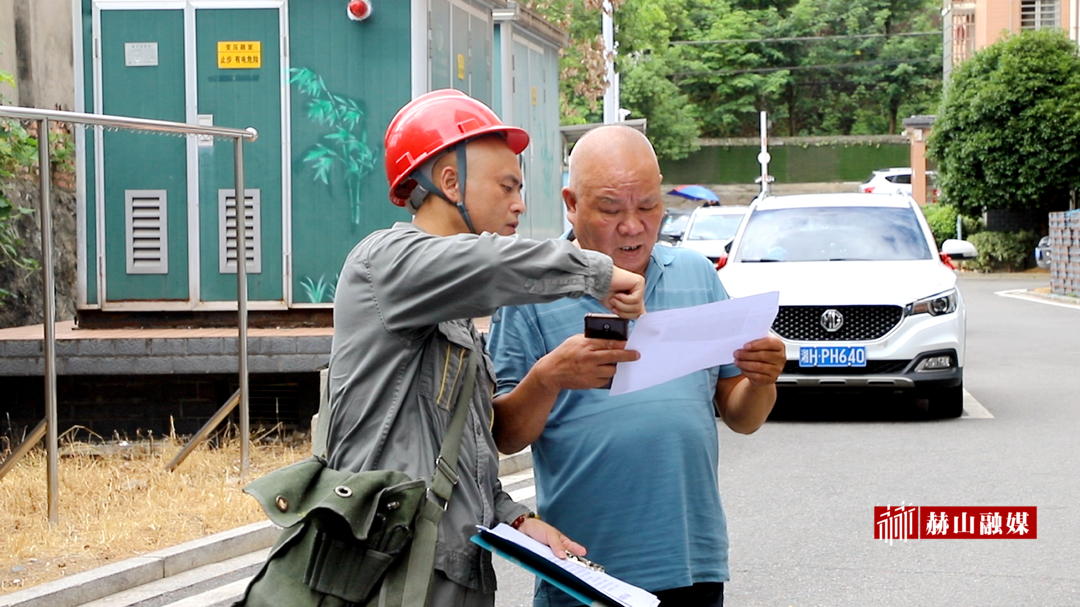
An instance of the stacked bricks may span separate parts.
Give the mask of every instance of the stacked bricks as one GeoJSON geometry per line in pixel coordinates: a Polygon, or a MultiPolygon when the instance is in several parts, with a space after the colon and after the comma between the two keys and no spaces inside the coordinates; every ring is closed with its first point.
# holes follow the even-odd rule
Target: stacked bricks
{"type": "Polygon", "coordinates": [[[1080,210],[1054,213],[1049,214],[1049,224],[1051,255],[1051,289],[1054,294],[1080,297],[1080,210]]]}
{"type": "MultiPolygon", "coordinates": [[[[61,338],[56,341],[56,370],[59,375],[154,375],[177,374],[238,373],[238,339],[234,337],[190,337],[160,338],[61,338]]],[[[330,335],[249,337],[249,373],[315,372],[328,361],[332,339],[330,335]]],[[[0,377],[40,375],[44,374],[44,356],[42,343],[40,339],[0,340],[0,377]]]]}

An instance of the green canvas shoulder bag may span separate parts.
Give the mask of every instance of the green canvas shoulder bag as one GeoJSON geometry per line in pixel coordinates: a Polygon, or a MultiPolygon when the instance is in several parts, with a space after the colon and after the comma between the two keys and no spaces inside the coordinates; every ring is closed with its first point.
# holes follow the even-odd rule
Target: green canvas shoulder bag
{"type": "Polygon", "coordinates": [[[462,432],[475,385],[477,354],[472,351],[464,385],[459,394],[430,482],[414,479],[399,471],[381,470],[354,473],[329,469],[322,458],[312,457],[263,476],[243,489],[257,500],[273,523],[284,528],[260,571],[253,577],[242,600],[233,607],[425,607],[429,596],[439,522],[458,479],[457,468],[462,432]]]}

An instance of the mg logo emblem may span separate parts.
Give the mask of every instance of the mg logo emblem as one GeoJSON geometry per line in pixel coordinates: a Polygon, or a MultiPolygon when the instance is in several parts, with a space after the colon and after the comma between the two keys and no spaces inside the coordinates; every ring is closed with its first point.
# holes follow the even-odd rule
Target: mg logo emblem
{"type": "Polygon", "coordinates": [[[844,320],[843,316],[837,309],[828,309],[821,315],[820,320],[821,325],[827,332],[832,333],[836,332],[843,326],[844,320]]]}

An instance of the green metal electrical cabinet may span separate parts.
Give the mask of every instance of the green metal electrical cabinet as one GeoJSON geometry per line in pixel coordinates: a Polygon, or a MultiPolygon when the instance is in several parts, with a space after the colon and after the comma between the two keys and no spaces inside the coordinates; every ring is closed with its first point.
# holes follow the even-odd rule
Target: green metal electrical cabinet
{"type": "Polygon", "coordinates": [[[455,87],[491,105],[507,122],[528,129],[533,141],[522,157],[528,207],[520,233],[537,238],[556,236],[562,228],[561,149],[558,132],[558,54],[566,35],[513,3],[490,0],[371,0],[371,16],[357,22],[349,17],[346,0],[73,0],[82,17],[75,33],[78,111],[259,130],[257,141],[245,144],[244,245],[238,245],[232,142],[193,137],[181,138],[91,129],[77,131],[79,167],[79,308],[109,311],[230,310],[236,306],[236,264],[241,249],[246,260],[252,309],[276,310],[331,306],[338,273],[349,250],[368,233],[409,218],[406,212],[389,204],[381,139],[392,116],[406,101],[428,90],[455,87]]]}

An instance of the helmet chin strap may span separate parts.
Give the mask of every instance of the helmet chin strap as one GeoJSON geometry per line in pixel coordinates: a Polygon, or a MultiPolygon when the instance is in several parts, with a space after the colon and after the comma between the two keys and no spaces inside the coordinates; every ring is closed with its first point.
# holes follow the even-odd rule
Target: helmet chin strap
{"type": "MultiPolygon", "coordinates": [[[[465,204],[465,187],[467,175],[466,152],[466,141],[456,145],[458,179],[460,195],[458,203],[451,203],[456,206],[470,233],[478,234],[472,222],[465,204]]],[[[420,170],[413,177],[419,185],[429,192],[434,193],[450,203],[449,198],[420,170]]]]}

